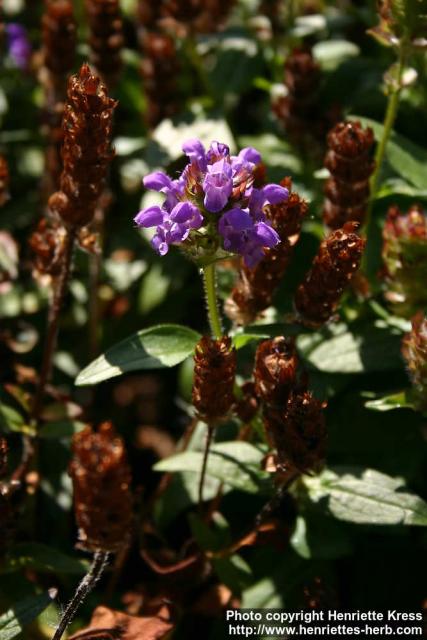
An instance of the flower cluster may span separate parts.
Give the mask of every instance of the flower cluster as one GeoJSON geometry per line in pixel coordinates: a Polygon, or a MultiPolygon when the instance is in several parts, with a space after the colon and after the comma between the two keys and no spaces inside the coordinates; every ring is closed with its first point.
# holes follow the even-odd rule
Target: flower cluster
{"type": "Polygon", "coordinates": [[[394,313],[409,318],[427,304],[427,296],[425,284],[427,272],[427,216],[420,206],[413,205],[405,215],[396,206],[390,207],[383,230],[383,244],[382,253],[385,270],[385,278],[387,286],[386,299],[393,304],[394,313]]]}
{"type": "Polygon", "coordinates": [[[277,204],[288,199],[288,189],[277,184],[268,184],[260,188],[253,187],[255,168],[261,163],[261,155],[252,147],[245,148],[236,156],[230,155],[229,147],[223,143],[213,142],[207,152],[199,140],[192,139],[183,144],[183,150],[190,160],[180,177],[174,180],[159,170],[143,178],[147,188],[163,193],[166,198],[162,206],[150,206],[139,212],[135,219],[137,225],[148,228],[155,226],[156,230],[151,244],[160,255],[165,255],[172,244],[182,245],[197,261],[211,262],[220,256],[222,251],[242,255],[248,268],[254,267],[264,255],[264,248],[275,247],[281,239],[265,216],[264,207],[269,204],[277,204]]]}

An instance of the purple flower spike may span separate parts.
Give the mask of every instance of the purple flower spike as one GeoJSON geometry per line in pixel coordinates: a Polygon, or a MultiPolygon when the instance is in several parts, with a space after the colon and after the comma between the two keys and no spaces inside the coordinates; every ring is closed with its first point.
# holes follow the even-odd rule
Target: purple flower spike
{"type": "Polygon", "coordinates": [[[208,165],[206,174],[203,183],[203,189],[205,193],[204,204],[207,210],[216,213],[225,207],[232,192],[233,186],[232,174],[233,172],[231,165],[226,159],[222,159],[212,165],[208,165]]]}
{"type": "Polygon", "coordinates": [[[151,206],[138,213],[135,219],[137,225],[145,227],[156,227],[151,246],[161,255],[166,255],[171,245],[181,245],[197,258],[210,261],[218,257],[210,247],[221,247],[226,251],[241,255],[249,268],[254,267],[264,256],[265,250],[275,247],[281,240],[266,218],[264,207],[269,204],[276,204],[288,199],[288,190],[282,186],[270,184],[258,189],[253,186],[255,167],[261,163],[261,155],[252,147],[243,148],[236,156],[231,156],[229,146],[214,140],[207,151],[199,139],[190,139],[183,144],[183,151],[188,156],[189,162],[180,175],[174,180],[161,171],[154,172],[144,178],[144,186],[164,194],[164,203],[160,206],[151,206]],[[213,242],[200,244],[200,236],[193,232],[201,228],[204,237],[213,242]]]}
{"type": "Polygon", "coordinates": [[[135,218],[134,217],[134,222],[139,226],[143,227],[148,228],[160,225],[163,221],[164,214],[159,206],[151,206],[139,212],[135,218]]]}

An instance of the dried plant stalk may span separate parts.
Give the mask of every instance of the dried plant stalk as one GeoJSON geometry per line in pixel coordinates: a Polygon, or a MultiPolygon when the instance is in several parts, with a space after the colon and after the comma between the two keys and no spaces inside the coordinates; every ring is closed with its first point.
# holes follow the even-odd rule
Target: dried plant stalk
{"type": "Polygon", "coordinates": [[[320,326],[329,320],[337,308],[344,290],[349,283],[360,265],[365,242],[356,232],[358,224],[353,222],[347,222],[342,228],[331,233],[321,244],[317,255],[314,259],[312,266],[303,283],[298,287],[295,298],[295,307],[302,321],[306,324],[312,326],[320,326]]]}

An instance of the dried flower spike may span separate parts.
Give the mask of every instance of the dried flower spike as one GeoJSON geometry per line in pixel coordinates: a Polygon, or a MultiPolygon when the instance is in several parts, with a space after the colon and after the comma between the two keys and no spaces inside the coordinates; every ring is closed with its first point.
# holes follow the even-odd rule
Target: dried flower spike
{"type": "MultiPolygon", "coordinates": [[[[236,324],[248,324],[254,320],[258,314],[271,305],[273,296],[285,273],[291,259],[294,247],[298,241],[303,220],[308,210],[307,203],[295,192],[290,192],[288,199],[274,205],[270,205],[266,208],[267,216],[280,238],[280,243],[273,248],[265,249],[265,256],[252,270],[243,265],[238,279],[224,307],[226,313],[236,324]]],[[[286,188],[291,189],[291,180],[287,178],[280,183],[286,188]]]]}
{"type": "Polygon", "coordinates": [[[194,361],[194,378],[192,394],[193,403],[200,418],[210,425],[227,414],[234,402],[234,396],[233,391],[236,367],[236,353],[229,337],[223,337],[219,340],[215,340],[207,336],[203,336],[196,346],[194,361]]]}
{"type": "Polygon", "coordinates": [[[402,214],[397,207],[391,207],[388,212],[383,230],[383,244],[382,255],[384,264],[387,289],[385,294],[388,301],[392,303],[394,312],[409,319],[420,309],[427,305],[427,293],[425,284],[427,276],[427,215],[420,206],[413,205],[406,214],[402,214]]]}
{"type": "Polygon", "coordinates": [[[420,410],[427,410],[427,319],[423,312],[418,312],[412,320],[412,329],[404,338],[402,344],[402,353],[407,365],[409,374],[414,388],[416,403],[420,410]]]}
{"type": "Polygon", "coordinates": [[[42,66],[39,71],[39,78],[44,90],[44,109],[45,131],[47,139],[46,158],[45,157],[46,170],[44,178],[44,192],[48,196],[58,188],[62,164],[60,152],[63,138],[62,121],[68,76],[71,72],[74,65],[76,46],[76,22],[74,16],[73,4],[71,0],[47,0],[41,22],[42,30],[42,66]]]}
{"type": "Polygon", "coordinates": [[[178,60],[176,47],[173,38],[166,34],[153,32],[154,33],[144,33],[141,39],[142,59],[140,70],[143,81],[147,104],[145,116],[145,120],[148,128],[152,129],[164,119],[172,116],[178,111],[180,104],[180,98],[176,80],[179,75],[180,66],[178,60]]]}
{"type": "Polygon", "coordinates": [[[8,200],[9,196],[8,188],[10,179],[8,165],[6,159],[0,155],[0,207],[8,200]]]}
{"type": "Polygon", "coordinates": [[[60,180],[60,191],[53,194],[49,200],[49,206],[52,211],[59,215],[65,225],[74,228],[87,225],[93,218],[98,200],[103,190],[107,169],[113,157],[111,146],[112,119],[116,102],[108,97],[106,88],[99,78],[92,74],[88,65],[84,64],[77,75],[72,76],[69,81],[63,124],[64,138],[62,150],[63,168],[60,180]]]}
{"type": "Polygon", "coordinates": [[[371,153],[374,141],[373,131],[369,128],[364,129],[359,122],[340,122],[328,134],[328,149],[324,162],[331,175],[325,185],[325,193],[326,197],[323,210],[323,220],[330,229],[337,229],[343,226],[347,221],[354,221],[363,224],[367,210],[367,205],[370,193],[369,180],[375,165],[371,157],[371,153]]]}
{"type": "Polygon", "coordinates": [[[36,276],[47,276],[57,277],[61,273],[65,233],[65,229],[55,220],[49,220],[43,217],[39,222],[37,228],[31,235],[28,242],[34,256],[34,265],[36,276]]]}
{"type": "Polygon", "coordinates": [[[49,71],[51,75],[50,80],[65,93],[66,85],[66,77],[72,69],[74,64],[76,43],[76,24],[74,16],[73,3],[69,0],[47,0],[41,22],[42,28],[43,54],[43,64],[49,71]]]}
{"type": "Polygon", "coordinates": [[[314,259],[311,269],[306,276],[304,282],[298,287],[295,298],[295,307],[302,321],[309,326],[319,326],[328,321],[336,310],[345,288],[349,283],[360,265],[365,242],[356,232],[358,224],[354,222],[347,222],[342,228],[333,232],[321,243],[318,253],[314,259]]]}
{"type": "Polygon", "coordinates": [[[264,404],[275,406],[285,406],[287,401],[288,396],[296,381],[298,362],[294,341],[281,336],[260,343],[256,351],[254,371],[255,390],[258,397],[264,404]]]}
{"type": "Polygon", "coordinates": [[[234,0],[164,0],[161,4],[161,19],[160,24],[166,29],[181,37],[191,34],[210,33],[214,33],[223,27],[230,12],[234,4],[234,0]]]}
{"type": "Polygon", "coordinates": [[[320,80],[320,67],[313,57],[311,50],[297,48],[292,51],[286,61],[284,71],[284,83],[287,89],[287,95],[279,98],[273,103],[273,110],[279,120],[283,125],[288,137],[295,145],[305,147],[312,138],[319,121],[319,112],[317,102],[320,80]]]}
{"type": "Polygon", "coordinates": [[[113,86],[116,82],[122,66],[121,53],[124,44],[123,27],[119,4],[118,0],[86,0],[85,5],[90,33],[89,42],[91,53],[91,63],[107,85],[109,87],[113,86]]]}
{"type": "Polygon", "coordinates": [[[73,437],[73,458],[69,468],[73,483],[75,514],[79,530],[79,536],[82,547],[90,551],[116,551],[124,546],[129,535],[132,517],[132,500],[130,488],[131,476],[122,439],[117,436],[111,423],[103,423],[95,433],[89,426],[73,437]]]}
{"type": "Polygon", "coordinates": [[[326,440],[327,433],[323,411],[327,404],[314,398],[310,391],[304,390],[294,390],[290,392],[285,408],[275,409],[268,407],[264,412],[264,423],[268,437],[276,449],[279,467],[283,472],[295,468],[301,473],[319,470],[324,461],[326,440]]]}

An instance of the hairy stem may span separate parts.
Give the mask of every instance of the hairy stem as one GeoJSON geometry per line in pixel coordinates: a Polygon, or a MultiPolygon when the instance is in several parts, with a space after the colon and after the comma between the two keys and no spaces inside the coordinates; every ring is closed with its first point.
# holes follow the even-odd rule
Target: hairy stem
{"type": "Polygon", "coordinates": [[[387,146],[396,119],[400,96],[402,88],[401,84],[402,76],[406,62],[406,47],[403,41],[400,46],[397,72],[395,84],[390,90],[388,101],[383,124],[383,133],[376,150],[375,157],[375,165],[374,172],[371,177],[370,184],[371,197],[365,224],[367,229],[369,226],[374,200],[378,189],[381,172],[387,146]]]}
{"type": "Polygon", "coordinates": [[[223,334],[220,315],[218,307],[216,291],[216,281],[215,266],[213,262],[203,268],[203,275],[205,296],[207,308],[208,318],[213,338],[219,339],[223,334]]]}
{"type": "MultiPolygon", "coordinates": [[[[64,251],[61,272],[58,278],[48,316],[48,328],[44,348],[40,374],[36,391],[30,413],[30,419],[37,429],[39,416],[42,408],[42,404],[47,384],[50,377],[57,339],[60,315],[65,294],[67,289],[70,272],[75,239],[75,229],[68,229],[64,241],[64,251]]],[[[21,460],[18,466],[12,474],[12,480],[20,483],[27,472],[36,453],[36,442],[34,437],[29,435],[24,435],[23,442],[23,450],[21,460]]]]}
{"type": "Polygon", "coordinates": [[[72,620],[77,610],[94,587],[102,575],[109,559],[109,553],[104,551],[97,551],[94,555],[92,564],[88,572],[80,582],[71,600],[67,606],[61,618],[52,640],[60,640],[67,627],[72,620]]]}
{"type": "Polygon", "coordinates": [[[48,329],[43,354],[40,377],[31,411],[31,418],[35,423],[38,420],[46,387],[51,374],[53,362],[57,341],[60,316],[70,274],[72,257],[75,239],[75,229],[68,229],[66,235],[64,242],[64,251],[61,272],[57,282],[51,307],[50,307],[48,319],[48,329]]]}

